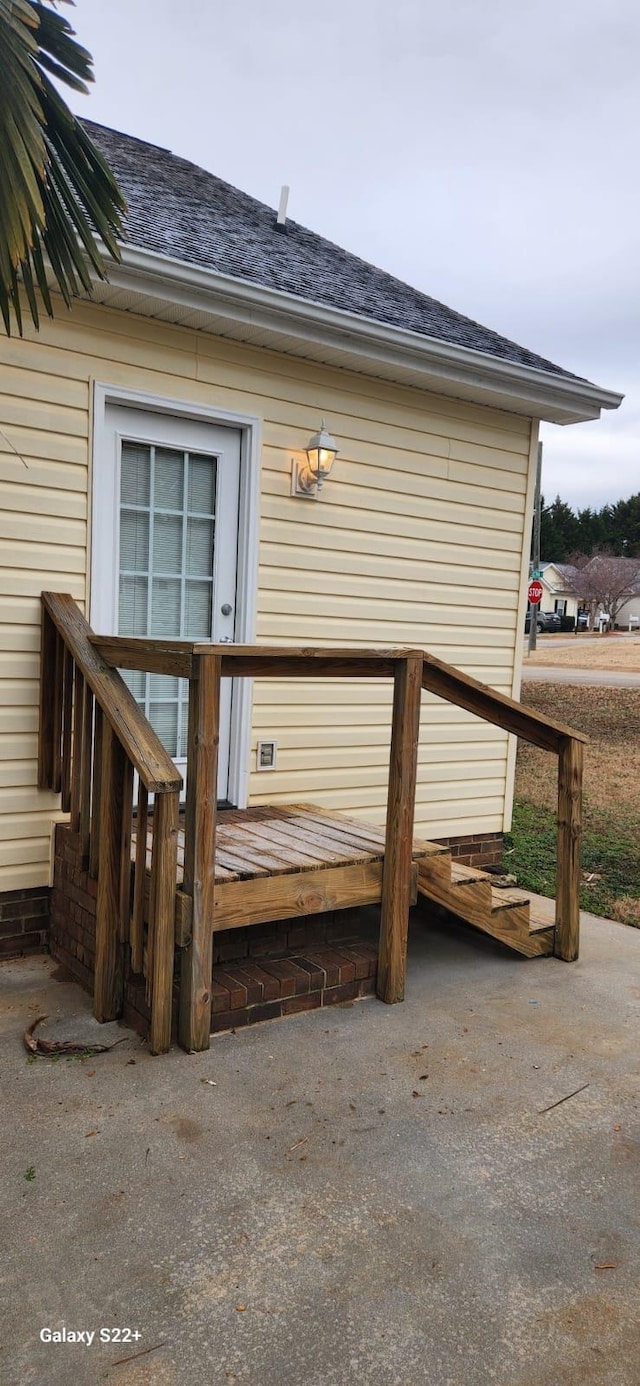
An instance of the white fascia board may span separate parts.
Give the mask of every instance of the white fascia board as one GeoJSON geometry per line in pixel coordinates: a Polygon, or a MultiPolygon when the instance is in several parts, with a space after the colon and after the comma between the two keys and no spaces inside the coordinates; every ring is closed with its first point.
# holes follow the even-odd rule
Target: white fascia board
{"type": "MultiPolygon", "coordinates": [[[[200,314],[209,312],[218,322],[222,319],[279,336],[285,334],[300,341],[300,355],[306,354],[303,346],[311,344],[359,357],[359,371],[376,375],[376,364],[385,366],[385,375],[404,384],[408,374],[420,376],[425,388],[466,398],[552,422],[565,424],[599,418],[601,410],[618,408],[624,396],[581,380],[553,374],[372,320],[149,251],[125,245],[120,264],[109,266],[109,285],[200,314]]],[[[99,284],[93,297],[101,297],[99,284]]]]}

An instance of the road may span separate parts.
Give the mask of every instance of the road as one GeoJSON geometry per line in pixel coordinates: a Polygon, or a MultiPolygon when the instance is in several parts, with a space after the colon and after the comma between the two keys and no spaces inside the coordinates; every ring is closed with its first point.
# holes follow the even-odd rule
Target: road
{"type": "Polygon", "coordinates": [[[527,667],[525,662],[522,672],[523,681],[533,681],[615,688],[640,688],[640,673],[592,669],[556,668],[535,665],[527,667]]]}

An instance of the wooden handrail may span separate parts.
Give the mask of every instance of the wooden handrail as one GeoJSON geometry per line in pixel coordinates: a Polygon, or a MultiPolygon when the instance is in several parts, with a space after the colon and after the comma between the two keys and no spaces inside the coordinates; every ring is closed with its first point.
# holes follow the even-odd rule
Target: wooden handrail
{"type": "Polygon", "coordinates": [[[102,658],[91,637],[93,632],[70,594],[45,592],[41,595],[43,607],[83,676],[148,792],[155,793],[171,792],[182,789],[182,778],[173,761],[120,675],[102,658]]]}
{"type": "Polygon", "coordinates": [[[91,642],[104,661],[111,667],[153,672],[191,678],[198,657],[210,655],[221,658],[221,677],[352,678],[392,677],[397,661],[410,657],[422,657],[422,650],[397,647],[386,649],[320,647],[288,647],[218,644],[211,642],[168,641],[133,637],[107,637],[92,634],[91,642]]]}
{"type": "Polygon", "coordinates": [[[566,737],[585,743],[588,737],[562,723],[525,707],[514,699],[493,689],[423,650],[402,647],[379,649],[363,648],[248,646],[126,637],[104,637],[93,634],[88,638],[108,666],[191,677],[194,660],[205,654],[221,658],[221,677],[352,678],[392,677],[397,661],[419,656],[423,662],[422,685],[424,689],[541,748],[558,754],[566,737]]]}
{"type": "Polygon", "coordinates": [[[424,689],[507,731],[543,749],[559,754],[566,737],[583,744],[589,740],[586,736],[562,723],[526,707],[507,695],[502,694],[450,665],[425,652],[423,656],[423,670],[422,685],[424,689]]]}
{"type": "Polygon", "coordinates": [[[153,1053],[165,1052],[170,1047],[174,956],[174,919],[177,882],[177,830],[182,777],[118,672],[107,665],[89,639],[91,629],[69,594],[43,593],[42,620],[38,785],[61,792],[61,808],[70,814],[70,829],[77,835],[81,858],[97,884],[94,986],[94,1013],[101,1022],[117,1018],[123,1011],[125,977],[125,944],[130,943],[132,966],[146,976],[150,1018],[150,1048],[153,1053]],[[147,837],[151,837],[152,851],[147,907],[147,837]],[[133,812],[134,771],[139,777],[137,819],[133,812]],[[134,822],[136,831],[135,867],[132,874],[131,844],[134,822]],[[156,796],[153,815],[148,814],[149,794],[156,796]]]}

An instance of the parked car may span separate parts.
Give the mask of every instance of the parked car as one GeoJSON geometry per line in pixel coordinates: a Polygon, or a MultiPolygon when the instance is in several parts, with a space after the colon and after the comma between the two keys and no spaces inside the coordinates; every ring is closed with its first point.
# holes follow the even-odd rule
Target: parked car
{"type": "MultiPolygon", "coordinates": [[[[537,611],[536,616],[536,626],[538,633],[560,631],[562,627],[562,623],[561,616],[556,612],[537,611]]],[[[530,629],[530,611],[527,611],[525,618],[525,633],[528,633],[530,629]]]]}

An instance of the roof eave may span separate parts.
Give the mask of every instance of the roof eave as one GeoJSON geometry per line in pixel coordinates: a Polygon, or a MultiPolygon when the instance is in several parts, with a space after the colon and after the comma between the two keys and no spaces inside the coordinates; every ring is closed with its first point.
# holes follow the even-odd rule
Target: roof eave
{"type": "Polygon", "coordinates": [[[567,424],[599,418],[601,410],[618,408],[624,396],[586,382],[528,367],[366,318],[133,246],[124,246],[121,263],[109,266],[109,282],[96,284],[91,297],[106,304],[252,343],[371,375],[552,422],[567,424]]]}

